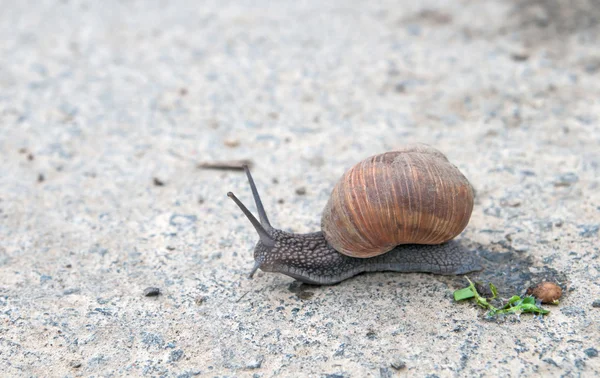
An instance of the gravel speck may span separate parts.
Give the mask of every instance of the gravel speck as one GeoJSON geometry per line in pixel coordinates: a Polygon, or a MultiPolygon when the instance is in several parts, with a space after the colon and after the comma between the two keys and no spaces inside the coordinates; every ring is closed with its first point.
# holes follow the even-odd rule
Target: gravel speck
{"type": "Polygon", "coordinates": [[[588,238],[589,237],[593,237],[597,235],[599,230],[600,230],[600,225],[596,224],[592,224],[594,225],[580,225],[577,227],[581,229],[581,230],[579,234],[580,236],[588,238]]]}
{"type": "Polygon", "coordinates": [[[82,365],[83,364],[79,361],[71,361],[70,363],[70,367],[75,368],[80,368],[82,365]]]}
{"type": "Polygon", "coordinates": [[[160,293],[160,289],[156,287],[147,287],[144,291],[144,296],[149,297],[154,297],[159,295],[160,293]]]}
{"type": "Polygon", "coordinates": [[[399,357],[395,357],[391,362],[391,367],[392,367],[397,370],[400,370],[405,368],[406,366],[406,364],[404,360],[399,357]]]}
{"type": "Polygon", "coordinates": [[[600,308],[600,299],[597,299],[592,302],[592,307],[596,308],[600,308]]]}
{"type": "Polygon", "coordinates": [[[169,362],[175,362],[180,360],[183,356],[184,355],[184,351],[180,349],[171,351],[169,357],[169,362]]]}
{"type": "Polygon", "coordinates": [[[585,349],[584,352],[588,357],[593,358],[598,356],[598,350],[592,347],[591,348],[585,349]]]}
{"type": "Polygon", "coordinates": [[[392,378],[394,374],[393,373],[389,368],[385,367],[381,367],[379,372],[381,378],[392,378]]]}
{"type": "Polygon", "coordinates": [[[261,367],[264,360],[264,356],[258,356],[256,359],[251,361],[246,364],[246,368],[249,369],[258,369],[261,367]]]}

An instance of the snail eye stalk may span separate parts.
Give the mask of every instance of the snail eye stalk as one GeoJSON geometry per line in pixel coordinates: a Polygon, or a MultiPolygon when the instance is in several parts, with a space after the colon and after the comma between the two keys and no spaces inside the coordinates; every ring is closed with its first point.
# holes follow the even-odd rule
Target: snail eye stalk
{"type": "MultiPolygon", "coordinates": [[[[256,230],[259,236],[261,242],[266,246],[270,247],[274,247],[275,243],[273,239],[264,228],[246,207],[232,192],[228,192],[227,194],[238,206],[243,212],[252,224],[256,230]]],[[[249,278],[253,278],[253,277],[256,272],[260,267],[262,263],[262,260],[257,260],[250,273],[249,274],[249,278]]]]}
{"type": "Polygon", "coordinates": [[[245,164],[244,168],[254,199],[257,209],[259,216],[260,222],[265,229],[268,230],[272,228],[269,221],[265,211],[252,176],[250,172],[249,167],[245,164]]]}
{"type": "Polygon", "coordinates": [[[262,243],[267,246],[272,247],[276,244],[273,239],[261,224],[252,214],[246,207],[232,192],[228,192],[227,194],[238,206],[246,216],[251,223],[254,227],[257,232],[262,243]]]}

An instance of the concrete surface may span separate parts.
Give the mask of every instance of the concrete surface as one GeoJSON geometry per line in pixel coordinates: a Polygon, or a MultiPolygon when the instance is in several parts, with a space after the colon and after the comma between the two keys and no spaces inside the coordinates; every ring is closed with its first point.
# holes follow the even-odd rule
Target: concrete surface
{"type": "Polygon", "coordinates": [[[600,374],[600,254],[598,241],[600,224],[600,79],[599,1],[520,0],[395,2],[301,1],[4,1],[0,1],[0,376],[312,376],[317,377],[592,376],[600,374]],[[260,273],[252,281],[245,277],[253,263],[251,251],[258,237],[226,194],[230,189],[251,206],[251,193],[241,172],[198,170],[199,161],[249,158],[254,162],[254,174],[273,225],[302,233],[319,229],[320,213],[337,178],[354,163],[367,156],[412,142],[425,142],[443,151],[469,178],[479,194],[472,219],[461,239],[486,250],[489,260],[509,269],[507,275],[519,290],[547,273],[567,289],[561,304],[542,319],[527,315],[489,322],[473,303],[453,303],[450,294],[466,280],[421,274],[368,274],[328,287],[302,286],[285,276],[260,273]],[[159,288],[160,296],[143,296],[147,287],[159,288]]]}

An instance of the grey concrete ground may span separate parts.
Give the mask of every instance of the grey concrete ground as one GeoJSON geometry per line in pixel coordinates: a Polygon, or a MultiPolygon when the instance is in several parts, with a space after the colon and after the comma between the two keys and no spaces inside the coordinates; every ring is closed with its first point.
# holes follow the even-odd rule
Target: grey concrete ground
{"type": "Polygon", "coordinates": [[[0,376],[311,376],[315,377],[416,376],[592,376],[600,374],[600,189],[600,38],[598,1],[521,0],[405,1],[81,1],[1,1],[0,11],[0,376]],[[473,303],[454,303],[450,294],[466,280],[421,274],[380,273],[359,276],[335,286],[310,288],[282,275],[260,273],[251,281],[246,276],[253,263],[251,252],[257,238],[251,226],[225,194],[231,189],[249,206],[252,198],[243,173],[197,169],[199,161],[249,159],[273,225],[303,233],[320,229],[320,213],[337,178],[354,163],[367,156],[414,142],[425,142],[443,151],[472,181],[478,196],[471,221],[461,240],[486,252],[491,276],[519,291],[544,276],[560,281],[567,295],[543,320],[527,315],[489,322],[473,303]],[[144,297],[146,287],[160,288],[159,297],[144,297]]]}

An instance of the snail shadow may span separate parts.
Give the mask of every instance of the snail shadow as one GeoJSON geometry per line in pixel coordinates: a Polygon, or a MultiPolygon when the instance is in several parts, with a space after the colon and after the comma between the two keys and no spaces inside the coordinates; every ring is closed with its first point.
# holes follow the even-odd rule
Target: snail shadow
{"type": "Polygon", "coordinates": [[[562,282],[564,286],[567,281],[567,275],[547,265],[536,265],[532,256],[526,252],[520,252],[505,244],[497,244],[485,245],[469,241],[462,241],[466,248],[470,249],[479,260],[484,269],[464,275],[456,276],[435,276],[437,280],[445,283],[454,290],[464,287],[468,284],[464,276],[468,276],[473,281],[486,285],[492,282],[497,288],[500,296],[507,297],[517,294],[524,294],[527,288],[543,281],[562,282]]]}

